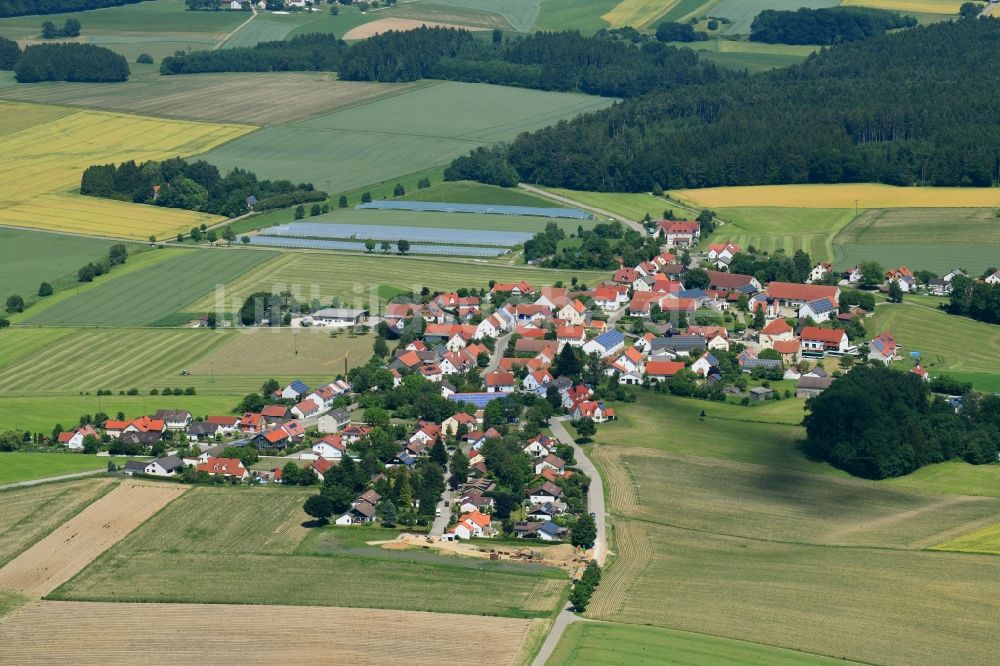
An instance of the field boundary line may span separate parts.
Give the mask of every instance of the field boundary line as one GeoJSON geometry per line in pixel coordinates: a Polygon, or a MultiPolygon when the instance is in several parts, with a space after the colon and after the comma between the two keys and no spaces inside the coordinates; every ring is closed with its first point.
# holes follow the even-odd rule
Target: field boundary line
{"type": "Polygon", "coordinates": [[[217,50],[222,47],[224,43],[233,37],[237,33],[250,23],[253,19],[257,17],[258,12],[254,3],[250,4],[252,12],[251,16],[223,37],[211,50],[217,50]]]}
{"type": "Polygon", "coordinates": [[[93,470],[27,480],[0,485],[0,492],[50,483],[74,480],[91,476],[108,471],[102,468],[98,468],[93,470]]]}

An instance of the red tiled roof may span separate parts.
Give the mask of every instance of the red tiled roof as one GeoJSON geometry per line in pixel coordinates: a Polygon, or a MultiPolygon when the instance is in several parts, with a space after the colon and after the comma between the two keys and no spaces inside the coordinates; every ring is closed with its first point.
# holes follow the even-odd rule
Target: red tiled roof
{"type": "Polygon", "coordinates": [[[794,283],[772,282],[767,285],[767,297],[775,299],[807,302],[822,299],[829,299],[833,305],[837,303],[838,286],[810,285],[794,283]]]}
{"type": "Polygon", "coordinates": [[[800,342],[797,340],[780,340],[773,343],[773,349],[780,354],[794,354],[800,352],[800,342]]]}
{"type": "Polygon", "coordinates": [[[288,408],[283,405],[267,405],[261,410],[261,415],[265,417],[276,417],[281,418],[286,416],[288,408]]]}
{"type": "Polygon", "coordinates": [[[656,376],[672,376],[684,368],[685,363],[677,361],[648,361],[646,364],[646,374],[656,376]]]}
{"type": "Polygon", "coordinates": [[[778,335],[786,333],[791,333],[793,330],[791,326],[783,319],[779,318],[768,323],[760,332],[766,335],[778,335]]]}
{"type": "Polygon", "coordinates": [[[486,382],[487,386],[513,386],[515,383],[515,378],[513,373],[496,371],[486,376],[486,382]]]}
{"type": "Polygon", "coordinates": [[[846,334],[843,330],[826,328],[812,327],[807,326],[803,328],[800,336],[802,340],[819,341],[829,344],[839,345],[846,334]]]}

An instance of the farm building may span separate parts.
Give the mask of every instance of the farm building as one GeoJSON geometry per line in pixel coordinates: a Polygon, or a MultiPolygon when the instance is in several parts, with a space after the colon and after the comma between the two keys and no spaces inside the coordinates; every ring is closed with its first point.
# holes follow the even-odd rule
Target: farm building
{"type": "Polygon", "coordinates": [[[361,309],[339,308],[323,308],[312,313],[311,318],[313,325],[327,327],[344,327],[364,324],[367,321],[369,314],[368,310],[361,309]]]}

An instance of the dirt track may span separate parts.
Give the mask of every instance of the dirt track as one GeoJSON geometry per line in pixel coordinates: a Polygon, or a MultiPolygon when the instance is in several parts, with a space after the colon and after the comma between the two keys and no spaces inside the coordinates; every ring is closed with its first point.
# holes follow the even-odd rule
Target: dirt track
{"type": "Polygon", "coordinates": [[[471,664],[494,665],[517,663],[533,624],[543,621],[405,611],[281,606],[101,603],[39,601],[0,619],[0,643],[5,664],[73,664],[111,666],[137,663],[175,665],[217,663],[262,664],[362,664],[405,663],[409,665],[471,664]]]}
{"type": "Polygon", "coordinates": [[[186,490],[185,486],[126,481],[62,525],[50,534],[0,569],[0,590],[12,591],[29,596],[44,596],[79,572],[97,557],[186,490]]]}

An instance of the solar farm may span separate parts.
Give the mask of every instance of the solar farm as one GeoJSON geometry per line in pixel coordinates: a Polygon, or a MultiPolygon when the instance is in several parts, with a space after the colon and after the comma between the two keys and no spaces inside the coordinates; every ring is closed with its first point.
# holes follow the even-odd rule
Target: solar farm
{"type": "Polygon", "coordinates": [[[588,220],[593,219],[592,214],[582,210],[571,208],[559,208],[459,203],[398,200],[380,200],[358,205],[355,209],[396,210],[419,212],[434,212],[488,214],[523,216],[532,216],[581,220],[588,220]]]}
{"type": "MultiPolygon", "coordinates": [[[[278,236],[255,236],[250,238],[250,244],[255,246],[278,247],[294,249],[367,251],[363,241],[325,240],[310,238],[282,237],[278,236]]],[[[447,256],[497,257],[510,253],[509,247],[497,247],[420,244],[412,244],[407,252],[408,254],[447,256]]],[[[399,252],[397,243],[390,243],[388,250],[394,252],[399,252]]]]}

